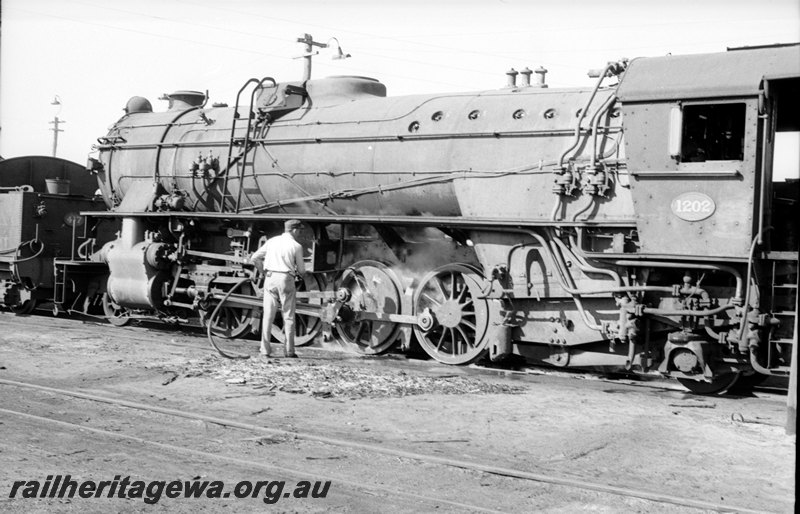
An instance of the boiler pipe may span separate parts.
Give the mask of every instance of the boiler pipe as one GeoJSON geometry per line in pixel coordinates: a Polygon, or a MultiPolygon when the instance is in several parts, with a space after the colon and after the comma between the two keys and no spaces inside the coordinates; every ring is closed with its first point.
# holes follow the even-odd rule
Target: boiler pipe
{"type": "Polygon", "coordinates": [[[734,276],[736,283],[735,301],[742,301],[743,283],[743,279],[741,274],[733,267],[722,265],[699,263],[680,263],[660,261],[639,261],[617,260],[613,263],[618,266],[635,267],[663,267],[677,269],[693,268],[727,272],[734,276]]]}
{"type": "Polygon", "coordinates": [[[604,103],[593,117],[591,122],[592,130],[592,151],[590,159],[590,167],[593,168],[596,164],[598,132],[599,126],[599,122],[602,117],[611,107],[616,102],[616,95],[611,95],[604,103]]]}
{"type": "MultiPolygon", "coordinates": [[[[673,293],[676,288],[664,286],[634,286],[607,288],[599,290],[581,290],[575,287],[562,256],[548,244],[544,237],[530,230],[520,229],[519,231],[509,230],[504,230],[524,233],[536,239],[540,246],[547,251],[549,256],[556,266],[558,280],[561,286],[568,294],[572,295],[578,309],[588,327],[595,330],[602,331],[602,327],[589,320],[580,300],[581,295],[591,294],[612,293],[645,292],[662,292],[673,293]]],[[[649,308],[643,308],[643,313],[664,316],[698,316],[702,317],[711,316],[735,308],[735,305],[726,305],[714,309],[704,310],[668,310],[649,308]]],[[[682,294],[695,295],[706,293],[701,289],[684,287],[678,291],[682,294]]],[[[629,308],[631,312],[635,308],[629,308]]]]}
{"type": "Polygon", "coordinates": [[[598,80],[585,106],[581,111],[581,113],[577,121],[573,140],[569,147],[562,153],[559,159],[559,168],[563,168],[564,159],[566,158],[567,154],[573,150],[578,146],[580,139],[580,130],[582,121],[586,116],[588,110],[607,73],[611,70],[615,63],[609,63],[602,71],[598,80]]]}
{"type": "Polygon", "coordinates": [[[558,246],[565,252],[571,255],[577,263],[581,271],[607,275],[615,281],[618,287],[622,285],[621,277],[615,271],[607,269],[594,267],[580,257],[567,247],[566,244],[557,237],[551,236],[558,246]]]}

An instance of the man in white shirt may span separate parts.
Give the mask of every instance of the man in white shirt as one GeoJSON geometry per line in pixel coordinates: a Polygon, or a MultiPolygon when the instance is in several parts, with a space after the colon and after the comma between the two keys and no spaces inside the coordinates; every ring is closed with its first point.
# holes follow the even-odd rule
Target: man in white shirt
{"type": "Polygon", "coordinates": [[[270,340],[273,321],[280,303],[282,313],[285,338],[285,357],[297,358],[294,347],[296,294],[295,280],[301,278],[305,272],[302,247],[296,240],[302,224],[299,220],[289,220],[284,223],[285,232],[279,236],[271,238],[252,255],[251,262],[262,266],[266,276],[264,287],[263,320],[260,352],[262,356],[270,356],[270,340]]]}

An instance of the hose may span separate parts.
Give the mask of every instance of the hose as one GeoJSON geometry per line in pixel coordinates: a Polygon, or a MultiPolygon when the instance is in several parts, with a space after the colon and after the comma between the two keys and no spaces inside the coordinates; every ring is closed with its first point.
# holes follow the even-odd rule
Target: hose
{"type": "MultiPolygon", "coordinates": [[[[36,259],[42,254],[45,248],[45,243],[37,239],[33,239],[19,244],[17,248],[14,251],[14,257],[10,262],[12,279],[17,282],[22,282],[22,278],[18,274],[17,264],[36,259]],[[33,255],[22,259],[17,258],[21,249],[25,246],[28,245],[33,252],[33,243],[38,242],[41,246],[33,255]]],[[[7,254],[11,252],[3,252],[7,254]]]]}
{"type": "Polygon", "coordinates": [[[14,259],[10,262],[14,264],[28,261],[37,258],[44,250],[45,244],[37,239],[33,239],[20,243],[17,247],[9,249],[0,250],[0,254],[5,254],[14,253],[14,259]],[[33,244],[38,242],[41,245],[38,251],[36,251],[34,255],[25,258],[19,259],[17,257],[20,251],[23,247],[27,245],[33,252],[33,244]]]}
{"type": "Polygon", "coordinates": [[[221,308],[235,290],[251,280],[249,278],[245,278],[235,284],[223,297],[212,312],[207,323],[207,337],[210,344],[222,357],[230,359],[250,359],[249,355],[234,353],[229,353],[221,349],[216,343],[212,332],[215,321],[220,312],[221,308]]]}

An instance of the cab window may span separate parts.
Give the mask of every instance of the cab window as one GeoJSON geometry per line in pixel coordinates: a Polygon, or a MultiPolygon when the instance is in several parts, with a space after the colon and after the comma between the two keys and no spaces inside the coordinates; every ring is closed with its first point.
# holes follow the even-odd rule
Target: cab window
{"type": "Polygon", "coordinates": [[[744,139],[746,110],[744,102],[719,104],[687,105],[683,107],[683,126],[681,144],[681,162],[699,162],[729,160],[743,160],[744,139]]]}

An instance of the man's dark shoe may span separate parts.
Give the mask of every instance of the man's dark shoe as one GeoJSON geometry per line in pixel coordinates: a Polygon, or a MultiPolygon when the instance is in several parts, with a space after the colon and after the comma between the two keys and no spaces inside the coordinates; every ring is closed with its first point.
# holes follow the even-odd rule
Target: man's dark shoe
{"type": "Polygon", "coordinates": [[[295,353],[290,353],[292,354],[286,353],[284,353],[284,357],[287,358],[299,358],[297,354],[295,353]]]}

